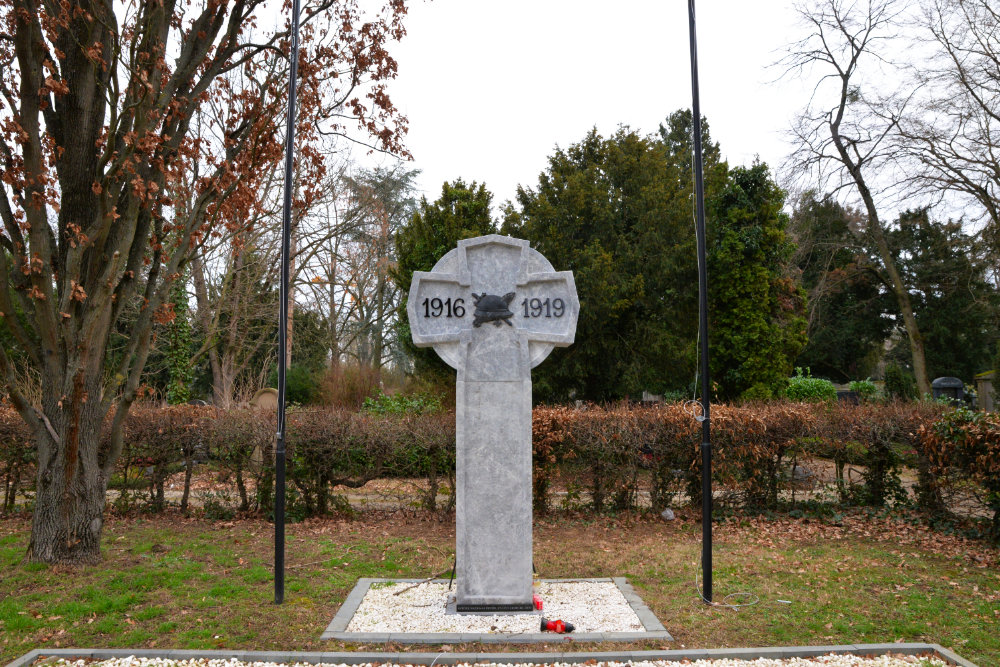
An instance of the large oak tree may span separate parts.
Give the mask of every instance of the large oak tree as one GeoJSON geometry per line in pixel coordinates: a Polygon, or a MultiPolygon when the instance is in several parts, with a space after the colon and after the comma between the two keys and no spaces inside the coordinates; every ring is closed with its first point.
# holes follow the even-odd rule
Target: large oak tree
{"type": "MultiPolygon", "coordinates": [[[[131,2],[4,0],[0,4],[0,160],[3,195],[0,199],[0,313],[18,351],[0,350],[0,374],[11,402],[32,430],[37,449],[36,496],[28,558],[48,562],[92,562],[98,560],[107,481],[122,447],[122,426],[139,384],[154,321],[170,321],[170,283],[183,273],[192,253],[208,238],[243,231],[258,204],[258,180],[281,155],[281,119],[286,107],[288,29],[262,30],[258,17],[277,16],[279,6],[266,13],[262,0],[135,0],[131,2]],[[12,358],[21,354],[41,375],[41,400],[33,403],[19,388],[12,358]],[[125,349],[108,354],[108,338],[130,308],[134,312],[125,349]],[[194,131],[192,121],[207,104],[224,110],[214,125],[194,131]],[[194,163],[201,166],[193,191],[181,192],[194,163]]],[[[356,0],[313,0],[303,9],[299,129],[303,134],[340,133],[359,127],[366,143],[383,150],[398,150],[405,124],[386,95],[385,84],[397,67],[386,48],[403,35],[404,0],[391,0],[377,16],[364,18],[356,0]]]]}

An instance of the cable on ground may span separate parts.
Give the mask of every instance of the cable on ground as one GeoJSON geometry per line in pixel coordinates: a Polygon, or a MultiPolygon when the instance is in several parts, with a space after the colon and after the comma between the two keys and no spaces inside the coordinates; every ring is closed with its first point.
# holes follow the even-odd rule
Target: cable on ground
{"type": "Polygon", "coordinates": [[[723,598],[722,602],[711,601],[705,598],[698,583],[698,575],[696,570],[693,584],[700,599],[706,604],[715,607],[722,607],[737,611],[741,608],[753,606],[760,602],[759,596],[752,592],[747,591],[730,593],[723,598]],[[745,602],[738,602],[734,603],[726,602],[732,598],[738,597],[743,597],[749,600],[745,602]]]}

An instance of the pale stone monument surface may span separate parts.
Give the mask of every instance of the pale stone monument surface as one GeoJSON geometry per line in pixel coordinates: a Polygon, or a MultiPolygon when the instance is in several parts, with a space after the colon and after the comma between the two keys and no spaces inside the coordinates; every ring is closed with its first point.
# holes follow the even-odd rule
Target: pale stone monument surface
{"type": "Polygon", "coordinates": [[[555,346],[569,346],[573,341],[580,307],[571,271],[555,271],[549,261],[525,241],[495,234],[461,241],[428,272],[415,271],[406,307],[414,344],[421,347],[433,346],[438,355],[457,371],[456,398],[456,581],[457,611],[530,611],[532,607],[532,522],[531,369],[541,363],[555,346]]]}

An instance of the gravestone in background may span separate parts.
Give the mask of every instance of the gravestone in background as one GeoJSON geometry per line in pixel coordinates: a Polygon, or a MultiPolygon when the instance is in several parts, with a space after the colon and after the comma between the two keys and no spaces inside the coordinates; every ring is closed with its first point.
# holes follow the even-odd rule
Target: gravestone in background
{"type": "Polygon", "coordinates": [[[456,574],[458,611],[530,611],[532,607],[532,449],[530,369],[542,362],[555,346],[569,346],[573,341],[580,307],[571,271],[554,271],[552,265],[525,241],[495,234],[461,241],[428,272],[414,272],[407,309],[414,344],[421,347],[433,346],[440,357],[457,371],[456,398],[456,574]]]}

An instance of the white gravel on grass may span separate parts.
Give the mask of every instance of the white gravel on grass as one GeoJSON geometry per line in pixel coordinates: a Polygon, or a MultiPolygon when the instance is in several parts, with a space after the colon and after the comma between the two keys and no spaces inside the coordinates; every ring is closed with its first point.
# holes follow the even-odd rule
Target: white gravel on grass
{"type": "MultiPolygon", "coordinates": [[[[739,660],[735,659],[699,660],[682,663],[688,667],[946,667],[946,663],[936,658],[918,658],[914,656],[887,655],[871,658],[865,658],[852,655],[831,655],[806,658],[739,660]]],[[[325,663],[313,666],[304,663],[242,662],[234,659],[224,660],[176,660],[139,658],[133,657],[90,662],[82,660],[72,661],[59,660],[53,663],[54,667],[349,667],[343,664],[325,663]]],[[[653,661],[635,661],[629,663],[588,661],[588,667],[677,667],[678,662],[657,660],[653,661]]],[[[460,663],[454,667],[507,667],[506,663],[460,663]]],[[[571,662],[542,663],[553,667],[581,667],[571,662]]],[[[542,667],[542,664],[527,663],[509,667],[542,667]]],[[[372,663],[350,667],[373,667],[372,663]]],[[[383,663],[380,667],[393,667],[383,663]]]]}
{"type": "MultiPolygon", "coordinates": [[[[388,582],[372,584],[347,627],[346,632],[413,633],[464,632],[469,633],[540,633],[540,616],[531,614],[445,614],[449,597],[455,594],[454,586],[449,593],[447,583],[427,582],[397,595],[396,593],[410,587],[412,583],[388,582]]],[[[534,589],[543,601],[542,617],[553,620],[558,619],[574,624],[576,633],[589,632],[644,632],[644,627],[614,582],[575,581],[569,582],[541,582],[534,589]]]]}

